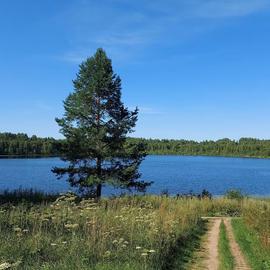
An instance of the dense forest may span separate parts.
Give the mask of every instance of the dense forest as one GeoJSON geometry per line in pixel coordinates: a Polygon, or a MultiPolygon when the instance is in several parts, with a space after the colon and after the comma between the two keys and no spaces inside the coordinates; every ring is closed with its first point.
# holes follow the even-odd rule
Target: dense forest
{"type": "Polygon", "coordinates": [[[0,156],[10,155],[15,156],[58,156],[58,148],[60,141],[56,140],[52,138],[39,138],[36,136],[29,137],[28,135],[21,133],[17,134],[7,133],[0,133],[0,156]]]}
{"type": "MultiPolygon", "coordinates": [[[[128,141],[133,142],[141,142],[145,143],[149,154],[167,154],[190,155],[228,156],[253,157],[270,157],[270,140],[262,140],[250,138],[241,138],[239,141],[227,139],[223,139],[215,141],[205,141],[199,142],[187,140],[168,140],[133,138],[128,138],[128,141]]],[[[57,140],[53,138],[39,138],[35,136],[30,137],[25,134],[0,133],[0,156],[10,155],[17,156],[57,156],[59,153],[58,149],[62,142],[62,140],[57,140]]]]}
{"type": "Polygon", "coordinates": [[[228,156],[251,157],[270,157],[270,140],[262,140],[250,138],[242,138],[238,141],[234,140],[227,139],[227,138],[215,141],[209,140],[199,142],[188,140],[168,140],[148,139],[144,139],[130,138],[130,140],[143,142],[147,144],[148,153],[153,154],[167,154],[190,155],[198,155],[221,156],[228,156]]]}

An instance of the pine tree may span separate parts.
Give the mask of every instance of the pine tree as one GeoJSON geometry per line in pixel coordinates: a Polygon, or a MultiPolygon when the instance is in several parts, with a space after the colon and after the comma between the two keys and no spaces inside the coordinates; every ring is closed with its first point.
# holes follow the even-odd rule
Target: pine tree
{"type": "Polygon", "coordinates": [[[140,180],[139,166],[146,155],[146,149],[144,143],[131,143],[126,140],[128,134],[132,132],[137,120],[138,114],[137,108],[133,111],[129,111],[124,105],[121,100],[121,82],[120,77],[113,72],[111,61],[106,55],[104,50],[98,49],[94,56],[89,58],[81,64],[76,78],[73,82],[74,86],[74,91],[68,96],[64,102],[64,106],[65,112],[63,118],[56,120],[61,129],[60,131],[66,139],[62,146],[61,152],[63,161],[68,162],[68,166],[61,168],[54,168],[53,171],[59,178],[66,176],[71,186],[77,187],[83,192],[94,194],[95,198],[100,198],[103,185],[112,185],[120,188],[131,189],[133,188],[139,191],[144,191],[151,183],[140,180]]]}

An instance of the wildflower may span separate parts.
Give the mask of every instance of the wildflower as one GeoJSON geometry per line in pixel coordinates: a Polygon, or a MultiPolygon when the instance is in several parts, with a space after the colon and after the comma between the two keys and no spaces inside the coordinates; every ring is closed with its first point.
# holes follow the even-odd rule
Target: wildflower
{"type": "Polygon", "coordinates": [[[141,256],[145,256],[144,257],[148,256],[148,253],[141,253],[141,256]]]}
{"type": "Polygon", "coordinates": [[[147,252],[151,253],[155,253],[156,251],[152,249],[147,252]]]}
{"type": "Polygon", "coordinates": [[[96,210],[98,208],[96,207],[86,207],[85,210],[96,210]]]}
{"type": "Polygon", "coordinates": [[[51,246],[57,246],[57,244],[55,243],[51,243],[51,246]]]}
{"type": "Polygon", "coordinates": [[[5,262],[1,264],[0,265],[0,270],[8,269],[13,266],[12,265],[12,264],[5,262]]]}
{"type": "Polygon", "coordinates": [[[136,246],[136,250],[139,250],[143,248],[139,246],[136,246]]]}
{"type": "Polygon", "coordinates": [[[79,227],[79,224],[75,224],[77,223],[73,224],[66,224],[63,226],[67,229],[75,229],[79,227]]]}
{"type": "Polygon", "coordinates": [[[128,246],[124,244],[123,243],[122,248],[126,248],[128,246]]]}
{"type": "Polygon", "coordinates": [[[26,233],[30,232],[29,231],[28,229],[25,229],[21,232],[26,233]]]}
{"type": "Polygon", "coordinates": [[[111,253],[110,251],[106,251],[104,255],[104,257],[108,257],[112,254],[111,253]]]}
{"type": "Polygon", "coordinates": [[[69,202],[76,200],[76,197],[74,196],[69,196],[71,197],[67,197],[63,200],[67,201],[71,201],[69,202]]]}
{"type": "Polygon", "coordinates": [[[63,241],[62,244],[67,244],[67,241],[63,241]]]}
{"type": "Polygon", "coordinates": [[[0,270],[9,269],[12,267],[12,268],[15,267],[19,266],[21,263],[20,259],[19,261],[16,262],[12,264],[7,262],[1,263],[0,266],[0,270]]]}
{"type": "Polygon", "coordinates": [[[127,245],[129,244],[128,241],[124,241],[124,244],[127,245]]]}
{"type": "Polygon", "coordinates": [[[22,229],[18,227],[14,227],[13,231],[14,229],[14,232],[19,233],[23,230],[22,229]]]}
{"type": "Polygon", "coordinates": [[[20,260],[12,264],[12,267],[16,267],[15,268],[19,266],[20,265],[22,261],[20,260]]]}
{"type": "Polygon", "coordinates": [[[119,239],[119,243],[121,243],[125,240],[122,238],[121,238],[119,239]]]}
{"type": "Polygon", "coordinates": [[[112,242],[113,244],[117,244],[118,242],[118,240],[113,240],[112,242]]]}

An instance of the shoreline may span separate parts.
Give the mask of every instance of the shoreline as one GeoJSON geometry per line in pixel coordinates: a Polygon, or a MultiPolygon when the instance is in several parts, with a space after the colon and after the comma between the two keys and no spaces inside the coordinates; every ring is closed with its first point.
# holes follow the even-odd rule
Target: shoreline
{"type": "MultiPolygon", "coordinates": [[[[186,154],[168,153],[164,154],[158,153],[149,153],[148,156],[170,156],[189,157],[201,157],[226,158],[235,158],[254,159],[270,159],[270,156],[245,156],[221,155],[204,155],[200,154],[198,155],[186,154]]],[[[55,155],[0,155],[0,159],[30,159],[49,158],[61,158],[61,156],[55,155]]]]}

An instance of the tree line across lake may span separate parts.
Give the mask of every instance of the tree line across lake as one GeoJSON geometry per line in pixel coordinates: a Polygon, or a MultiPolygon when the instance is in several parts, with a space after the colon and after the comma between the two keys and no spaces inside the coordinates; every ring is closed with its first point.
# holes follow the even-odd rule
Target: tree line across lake
{"type": "MultiPolygon", "coordinates": [[[[167,154],[190,155],[228,156],[253,157],[270,157],[270,140],[262,140],[250,138],[242,138],[238,141],[227,139],[223,139],[215,141],[205,141],[199,142],[188,140],[169,140],[165,139],[161,140],[157,139],[128,138],[127,142],[138,143],[145,143],[148,154],[167,154]]],[[[40,138],[36,136],[32,136],[30,137],[26,134],[21,133],[17,134],[9,133],[0,133],[0,156],[58,156],[60,147],[64,140],[59,140],[52,138],[40,138]]]]}

